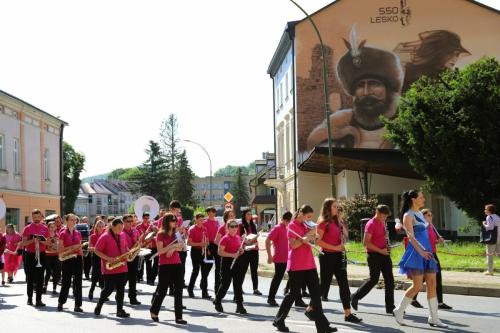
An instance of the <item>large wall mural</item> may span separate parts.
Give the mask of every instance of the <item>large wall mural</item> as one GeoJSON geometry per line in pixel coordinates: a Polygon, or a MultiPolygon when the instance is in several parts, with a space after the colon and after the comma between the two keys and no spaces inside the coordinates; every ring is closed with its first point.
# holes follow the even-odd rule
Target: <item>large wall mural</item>
{"type": "MultiPolygon", "coordinates": [[[[332,139],[336,147],[358,148],[393,149],[392,143],[384,139],[385,131],[379,117],[397,118],[397,104],[401,95],[422,75],[435,78],[444,70],[462,66],[486,55],[500,55],[500,17],[499,13],[484,8],[466,0],[442,0],[438,3],[431,0],[376,0],[372,1],[354,0],[341,0],[313,16],[327,44],[326,58],[327,62],[330,94],[329,98],[330,112],[329,120],[332,130],[332,139]],[[465,26],[465,21],[478,23],[465,26]]],[[[328,136],[326,122],[324,118],[321,72],[321,57],[314,33],[305,21],[296,26],[297,111],[298,145],[301,159],[316,146],[326,144],[328,136]]]]}

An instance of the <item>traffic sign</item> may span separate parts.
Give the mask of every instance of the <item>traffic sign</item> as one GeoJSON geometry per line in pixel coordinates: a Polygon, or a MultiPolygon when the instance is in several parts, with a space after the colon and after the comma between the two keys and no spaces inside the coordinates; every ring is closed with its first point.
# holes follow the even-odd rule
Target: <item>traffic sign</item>
{"type": "Polygon", "coordinates": [[[234,209],[234,205],[230,202],[226,202],[228,203],[225,203],[224,208],[224,210],[232,210],[234,209]]]}
{"type": "Polygon", "coordinates": [[[228,192],[224,195],[224,199],[228,202],[231,202],[234,197],[230,192],[228,192]]]}

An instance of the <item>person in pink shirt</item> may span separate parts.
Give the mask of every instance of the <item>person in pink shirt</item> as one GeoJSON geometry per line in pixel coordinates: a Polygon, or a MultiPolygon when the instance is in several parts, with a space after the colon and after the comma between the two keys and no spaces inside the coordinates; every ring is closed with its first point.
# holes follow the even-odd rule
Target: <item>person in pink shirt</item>
{"type": "MultiPolygon", "coordinates": [[[[180,232],[182,235],[184,240],[187,239],[187,228],[183,227],[183,219],[181,213],[181,203],[177,200],[172,200],[169,205],[169,212],[176,216],[177,220],[177,232],[180,232]]],[[[184,279],[186,259],[187,257],[187,247],[185,243],[184,244],[183,251],[180,251],[179,254],[181,261],[183,269],[183,284],[185,288],[186,286],[185,279],[184,279]]],[[[175,294],[171,288],[169,295],[172,296],[175,294]]]]}
{"type": "Polygon", "coordinates": [[[56,288],[61,278],[61,263],[58,257],[58,248],[59,236],[56,231],[56,225],[54,221],[50,221],[47,225],[49,232],[48,240],[50,244],[46,249],[45,266],[46,271],[45,274],[43,292],[46,293],[49,281],[51,276],[53,285],[52,294],[56,294],[56,288]]]}
{"type": "Polygon", "coordinates": [[[176,216],[168,212],[163,218],[161,227],[157,237],[157,242],[159,261],[159,281],[158,288],[153,297],[150,312],[151,317],[153,321],[158,322],[159,320],[158,314],[169,287],[173,282],[174,288],[175,323],[179,324],[186,325],[186,321],[182,319],[183,309],[182,301],[183,279],[183,270],[179,252],[183,250],[183,244],[179,243],[176,236],[177,222],[176,216]]]}
{"type": "Polygon", "coordinates": [[[124,318],[131,316],[123,310],[123,303],[125,287],[127,280],[127,259],[119,257],[127,252],[127,241],[123,232],[123,222],[121,218],[115,218],[108,229],[98,240],[93,252],[101,258],[101,269],[104,279],[104,289],[102,289],[99,300],[95,308],[94,314],[99,317],[103,305],[113,291],[117,292],[115,298],[117,306],[117,317],[124,318]],[[115,264],[119,262],[122,264],[109,270],[105,263],[115,264]]]}
{"type": "MultiPolygon", "coordinates": [[[[142,304],[137,300],[137,287],[136,289],[139,260],[140,257],[136,256],[133,261],[127,263],[128,269],[128,291],[129,303],[132,305],[138,305],[142,304]]],[[[140,242],[140,237],[139,233],[136,229],[132,228],[133,221],[133,217],[130,213],[123,216],[124,227],[123,232],[125,235],[127,242],[127,249],[129,250],[135,246],[136,246],[137,242],[140,242]]]]}
{"type": "Polygon", "coordinates": [[[221,278],[221,264],[222,260],[218,253],[218,248],[221,238],[227,234],[227,230],[226,225],[229,220],[235,219],[235,213],[231,210],[225,210],[223,214],[223,224],[218,229],[215,240],[215,244],[217,245],[217,249],[216,254],[218,255],[214,255],[215,263],[214,291],[215,293],[219,290],[221,278]]]}
{"type": "Polygon", "coordinates": [[[46,306],[42,301],[45,254],[46,246],[48,243],[47,239],[48,235],[48,228],[42,222],[43,215],[40,210],[34,209],[32,212],[32,222],[24,228],[22,235],[23,239],[19,244],[20,247],[25,247],[25,256],[24,261],[27,286],[28,305],[33,305],[32,299],[33,293],[33,287],[36,283],[36,301],[35,306],[40,307],[46,306]],[[39,254],[39,258],[37,258],[37,251],[39,254]]]}
{"type": "MultiPolygon", "coordinates": [[[[207,207],[205,211],[207,215],[207,218],[204,225],[207,230],[208,245],[207,254],[207,259],[212,261],[216,264],[215,272],[216,276],[219,272],[220,275],[220,259],[218,255],[218,246],[216,242],[217,235],[219,228],[219,222],[216,218],[216,209],[213,206],[207,207]],[[219,261],[219,268],[217,268],[217,261],[219,261]]],[[[208,274],[210,274],[213,264],[208,264],[209,269],[208,274]]]]}
{"type": "Polygon", "coordinates": [[[67,299],[70,287],[72,285],[75,302],[74,308],[74,312],[83,312],[81,307],[82,303],[82,280],[83,266],[81,236],[80,232],[75,229],[75,225],[77,222],[77,217],[73,214],[69,214],[65,216],[66,227],[59,235],[59,243],[58,248],[59,256],[62,257],[69,255],[74,255],[76,256],[62,261],[62,285],[59,297],[57,310],[62,311],[67,299]]]}
{"type": "Polygon", "coordinates": [[[22,236],[16,232],[14,224],[8,224],[6,227],[5,239],[6,241],[6,246],[4,254],[5,259],[4,272],[7,273],[7,279],[8,283],[12,283],[17,272],[19,266],[22,259],[22,255],[18,255],[18,245],[22,240],[22,236]]]}
{"type": "Polygon", "coordinates": [[[0,268],[2,280],[2,285],[5,285],[5,281],[4,276],[5,278],[4,265],[4,253],[6,246],[6,239],[0,228],[0,268]]]}
{"type": "Polygon", "coordinates": [[[270,306],[279,306],[275,299],[279,286],[284,276],[286,269],[288,257],[288,246],[287,227],[292,218],[292,213],[288,211],[283,214],[283,215],[279,224],[276,225],[269,233],[266,239],[266,248],[268,260],[268,264],[274,263],[275,272],[270,287],[267,302],[270,306]],[[271,251],[271,243],[272,245],[274,254],[271,251]]]}
{"type": "Polygon", "coordinates": [[[233,283],[234,297],[237,304],[236,313],[247,314],[247,312],[243,305],[243,296],[242,285],[243,281],[242,256],[244,252],[241,238],[238,233],[238,223],[233,219],[227,221],[227,234],[221,238],[218,248],[218,252],[222,259],[221,264],[221,279],[220,286],[216,293],[214,303],[216,311],[220,312],[224,312],[222,305],[222,300],[225,296],[232,280],[233,283]]]}
{"type": "MultiPolygon", "coordinates": [[[[242,259],[243,277],[244,278],[250,265],[251,276],[253,289],[253,294],[259,296],[263,294],[258,290],[258,268],[259,256],[258,239],[256,238],[251,241],[247,241],[245,245],[251,249],[246,249],[242,259]]],[[[252,234],[257,235],[257,229],[256,225],[253,220],[251,210],[243,210],[241,218],[242,222],[239,226],[239,233],[241,236],[246,234],[247,236],[252,234]]]]}
{"type": "Polygon", "coordinates": [[[102,236],[105,231],[105,224],[103,220],[99,217],[97,217],[93,227],[91,235],[89,239],[89,250],[91,254],[92,258],[91,280],[91,284],[88,296],[89,300],[93,300],[93,293],[97,284],[102,290],[104,283],[101,270],[101,260],[99,256],[95,252],[95,247],[99,238],[102,236]]]}
{"type": "Polygon", "coordinates": [[[194,286],[201,267],[201,278],[200,287],[202,290],[202,298],[207,299],[211,299],[211,297],[208,293],[208,284],[207,280],[212,264],[208,264],[204,262],[203,250],[208,249],[208,231],[204,224],[205,224],[204,215],[201,213],[197,213],[195,217],[195,224],[189,228],[188,237],[188,245],[191,246],[191,251],[192,271],[188,288],[189,297],[194,298],[194,286]]]}
{"type": "Polygon", "coordinates": [[[288,254],[287,267],[290,284],[290,291],[285,297],[272,324],[281,332],[289,332],[288,328],[285,324],[285,320],[290,310],[293,303],[300,295],[302,283],[305,281],[311,297],[311,305],[314,310],[314,317],[316,329],[318,333],[337,332],[336,328],[330,326],[330,324],[324,314],[321,301],[319,280],[310,241],[314,241],[316,236],[314,229],[309,230],[304,222],[313,220],[313,210],[311,206],[303,204],[295,214],[294,218],[288,226],[289,249],[288,254]]]}
{"type": "Polygon", "coordinates": [[[367,252],[367,258],[370,274],[370,278],[361,285],[356,292],[351,295],[351,305],[356,311],[358,308],[358,301],[365,297],[378,282],[381,272],[383,276],[385,291],[385,303],[386,313],[392,314],[394,309],[394,279],[392,267],[392,261],[390,255],[390,250],[388,247],[388,232],[385,224],[387,217],[391,215],[390,207],[383,205],[378,205],[376,209],[375,216],[367,222],[365,226],[363,242],[367,252]]]}
{"type": "MultiPolygon", "coordinates": [[[[142,217],[142,221],[136,228],[140,235],[141,239],[143,242],[142,247],[150,248],[152,252],[144,258],[144,262],[146,267],[146,280],[148,285],[153,285],[156,278],[158,266],[158,259],[151,260],[150,258],[157,252],[156,242],[154,237],[148,241],[144,240],[147,235],[152,232],[157,232],[158,228],[155,224],[150,222],[150,216],[149,212],[143,212],[142,217]]],[[[143,272],[143,267],[139,267],[139,280],[142,280],[143,272]]]]}

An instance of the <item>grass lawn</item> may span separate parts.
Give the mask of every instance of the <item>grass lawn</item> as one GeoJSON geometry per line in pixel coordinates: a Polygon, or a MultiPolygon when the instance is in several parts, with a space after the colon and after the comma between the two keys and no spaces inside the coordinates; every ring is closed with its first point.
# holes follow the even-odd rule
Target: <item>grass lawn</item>
{"type": "MultiPolygon", "coordinates": [[[[451,254],[484,255],[482,256],[473,256],[469,257],[450,255],[447,250],[443,245],[438,245],[437,250],[438,256],[443,270],[455,270],[460,271],[481,269],[479,270],[485,270],[487,266],[485,254],[485,245],[477,243],[463,242],[458,242],[456,243],[448,243],[448,245],[451,250],[451,254]]],[[[362,263],[366,263],[366,254],[361,243],[357,242],[350,242],[346,245],[347,251],[347,255],[349,259],[362,263]]],[[[404,252],[404,246],[400,246],[392,249],[391,257],[394,265],[397,265],[404,252]]],[[[500,258],[494,257],[496,267],[500,264],[500,258]]]]}

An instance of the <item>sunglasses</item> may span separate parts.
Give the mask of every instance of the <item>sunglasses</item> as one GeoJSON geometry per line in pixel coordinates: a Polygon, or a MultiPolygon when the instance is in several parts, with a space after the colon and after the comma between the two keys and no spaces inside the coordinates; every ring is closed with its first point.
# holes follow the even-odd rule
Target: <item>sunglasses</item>
{"type": "Polygon", "coordinates": [[[229,225],[228,228],[236,228],[239,226],[235,225],[229,225]]]}

